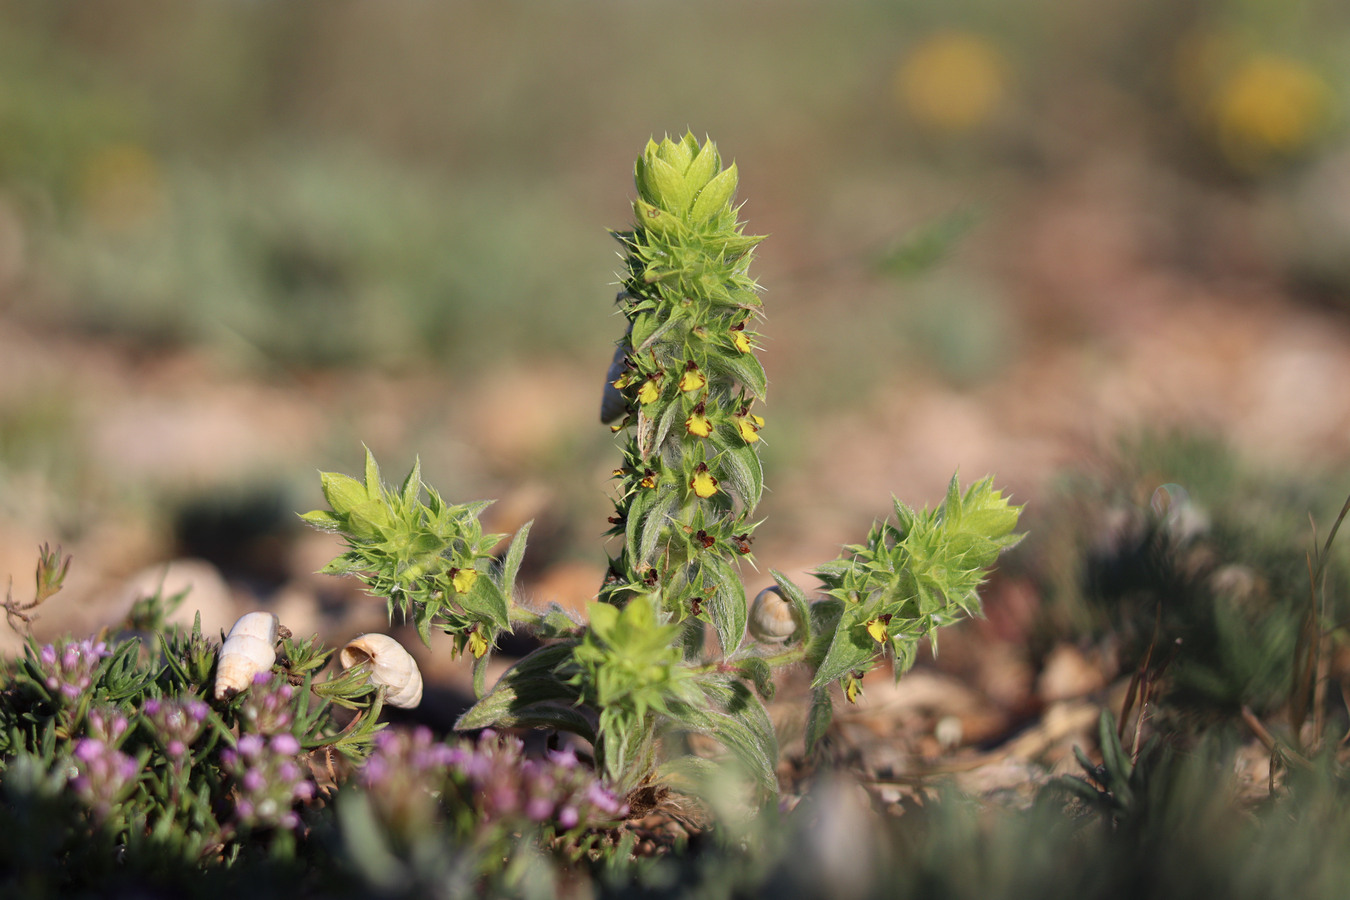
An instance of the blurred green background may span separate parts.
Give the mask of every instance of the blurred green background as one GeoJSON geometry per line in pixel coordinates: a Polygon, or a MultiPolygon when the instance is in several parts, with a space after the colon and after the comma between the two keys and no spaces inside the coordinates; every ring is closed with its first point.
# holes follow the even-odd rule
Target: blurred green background
{"type": "Polygon", "coordinates": [[[241,562],[216,545],[233,529],[290,534],[288,513],[318,505],[316,469],[356,470],[364,440],[397,479],[420,452],[426,479],[452,498],[501,497],[496,528],[536,517],[537,571],[574,560],[599,572],[612,438],[595,420],[604,368],[621,329],[612,308],[618,249],[605,230],[627,227],[633,159],[649,136],[694,131],[739,164],[748,231],[767,235],[754,270],[766,291],[769,486],[760,558],[793,573],[831,556],[888,508],[887,494],[933,503],[958,465],[969,479],[994,471],[1019,500],[1036,500],[1056,470],[1133,429],[1181,426],[1213,433],[1266,463],[1317,473],[1347,457],[1345,310],[1350,306],[1350,7],[1338,0],[1163,0],[904,2],[316,2],[169,0],[138,2],[0,2],[0,533],[6,572],[25,572],[34,542],[65,540],[113,576],[174,554],[199,555],[258,578],[282,563],[241,562]]]}

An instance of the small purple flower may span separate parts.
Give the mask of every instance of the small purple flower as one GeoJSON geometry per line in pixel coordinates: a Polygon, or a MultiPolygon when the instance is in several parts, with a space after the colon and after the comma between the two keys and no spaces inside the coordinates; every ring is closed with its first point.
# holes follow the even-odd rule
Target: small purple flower
{"type": "Polygon", "coordinates": [[[257,674],[253,680],[253,686],[239,709],[241,725],[246,730],[266,735],[289,731],[294,719],[292,704],[295,689],[286,681],[285,675],[273,676],[270,671],[257,674]]]}
{"type": "Polygon", "coordinates": [[[235,802],[235,816],[245,827],[295,829],[301,822],[294,810],[295,803],[311,800],[316,792],[305,768],[296,758],[302,748],[295,736],[287,732],[266,738],[258,734],[244,734],[238,740],[235,748],[223,751],[221,755],[223,768],[234,778],[238,790],[235,802]]]}
{"type": "Polygon", "coordinates": [[[65,638],[59,646],[50,644],[42,647],[38,652],[36,663],[43,682],[54,698],[60,697],[73,702],[93,685],[93,676],[101,660],[109,654],[106,643],[85,639],[80,642],[65,638]]]}
{"type": "Polygon", "coordinates": [[[396,830],[415,835],[437,817],[437,804],[432,792],[448,776],[450,783],[442,793],[442,802],[468,804],[484,824],[501,822],[514,829],[533,823],[567,830],[614,819],[627,813],[626,807],[598,782],[592,771],[581,764],[572,750],[548,753],[543,759],[526,758],[521,740],[486,731],[477,742],[462,741],[450,746],[435,742],[425,727],[409,731],[385,731],[376,738],[374,751],[356,775],[385,821],[396,830]]]}
{"type": "Polygon", "coordinates": [[[205,702],[195,697],[168,700],[148,699],[143,702],[141,710],[150,723],[156,738],[165,749],[166,753],[177,762],[183,762],[188,750],[201,734],[208,714],[208,708],[205,702]]]}
{"type": "Polygon", "coordinates": [[[89,737],[111,746],[116,746],[129,727],[129,719],[114,707],[95,707],[89,710],[85,721],[89,737]]]}
{"type": "Polygon", "coordinates": [[[94,738],[83,738],[78,741],[73,754],[75,763],[76,775],[70,782],[75,792],[100,820],[106,818],[114,806],[122,800],[137,781],[140,769],[136,760],[94,738]]]}

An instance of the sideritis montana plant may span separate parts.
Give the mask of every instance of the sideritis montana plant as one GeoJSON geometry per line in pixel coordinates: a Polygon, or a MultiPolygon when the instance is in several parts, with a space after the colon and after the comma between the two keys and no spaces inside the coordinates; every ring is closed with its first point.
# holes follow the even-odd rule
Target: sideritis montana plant
{"type": "Polygon", "coordinates": [[[807,734],[808,752],[829,725],[834,684],[853,702],[869,669],[887,660],[898,678],[914,663],[917,646],[939,626],[980,611],[977,589],[1000,552],[1015,543],[1018,512],[986,478],[962,491],[954,478],[938,509],[917,511],[895,501],[894,520],[876,524],[864,540],[815,570],[821,583],[818,600],[772,569],[776,584],[749,604],[740,570],[752,562],[756,511],[764,486],[759,450],[767,378],[756,354],[762,304],[749,268],[759,237],[745,234],[734,201],[738,177],[735,163],[724,168],[715,145],[688,134],[678,140],[649,141],[635,167],[634,222],[615,236],[623,248],[622,288],[616,301],[627,323],[605,386],[602,416],[622,438],[621,463],[614,471],[613,557],[583,624],[558,608],[533,609],[516,600],[514,586],[529,527],[516,534],[500,559],[492,552],[504,536],[484,534],[477,518],[488,503],[450,504],[421,483],[417,466],[397,489],[385,486],[370,454],[362,480],[326,472],[321,480],[329,508],[304,515],[310,525],[341,534],[347,550],[324,571],[355,575],[428,638],[433,627],[453,636],[455,649],[475,657],[478,701],[456,724],[459,729],[538,727],[573,732],[592,744],[596,769],[619,796],[714,763],[689,754],[680,734],[706,734],[719,742],[766,791],[776,791],[777,739],[762,701],[772,696],[775,668],[805,665],[813,674],[807,734]],[[503,632],[530,629],[543,643],[487,688],[486,663],[503,632]]]}

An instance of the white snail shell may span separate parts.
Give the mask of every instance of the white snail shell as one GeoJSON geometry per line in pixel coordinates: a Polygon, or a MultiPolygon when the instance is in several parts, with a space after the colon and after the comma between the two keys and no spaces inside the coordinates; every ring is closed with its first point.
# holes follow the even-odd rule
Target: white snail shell
{"type": "Polygon", "coordinates": [[[764,589],[756,596],[749,613],[748,629],[751,635],[760,642],[772,644],[785,642],[797,631],[801,624],[791,603],[782,597],[780,589],[776,586],[764,589]]]}
{"type": "Polygon", "coordinates": [[[423,681],[415,660],[399,642],[386,634],[372,633],[362,635],[352,640],[339,651],[339,663],[344,669],[368,662],[370,666],[369,678],[373,685],[387,687],[385,703],[402,708],[413,708],[419,705],[423,691],[423,681]]]}
{"type": "Polygon", "coordinates": [[[250,686],[256,674],[270,670],[276,659],[275,646],[278,633],[278,621],[275,615],[265,612],[250,612],[239,618],[232,627],[220,651],[213,696],[218,700],[227,700],[250,686]]]}

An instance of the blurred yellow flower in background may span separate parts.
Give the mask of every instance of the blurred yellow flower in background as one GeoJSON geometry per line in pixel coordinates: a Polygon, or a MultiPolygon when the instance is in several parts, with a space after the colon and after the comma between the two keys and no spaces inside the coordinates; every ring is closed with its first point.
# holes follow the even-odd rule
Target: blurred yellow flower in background
{"type": "Polygon", "coordinates": [[[158,164],[145,148],[132,143],[116,143],[103,146],[91,153],[83,162],[78,171],[78,198],[87,216],[95,225],[108,231],[128,230],[153,220],[162,212],[164,204],[162,180],[158,164]]]}
{"type": "Polygon", "coordinates": [[[1276,157],[1285,156],[1305,148],[1317,135],[1329,112],[1332,98],[1328,84],[1307,65],[1297,60],[1270,54],[1254,54],[1232,70],[1219,84],[1211,102],[1221,150],[1233,164],[1241,168],[1256,168],[1276,157]]]}
{"type": "Polygon", "coordinates": [[[1001,53],[989,40],[976,34],[952,31],[935,34],[922,40],[897,69],[894,86],[899,103],[919,124],[931,130],[949,133],[968,131],[987,120],[1004,94],[1007,78],[1007,66],[1001,53]]]}

